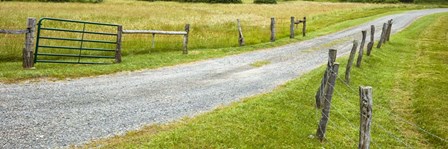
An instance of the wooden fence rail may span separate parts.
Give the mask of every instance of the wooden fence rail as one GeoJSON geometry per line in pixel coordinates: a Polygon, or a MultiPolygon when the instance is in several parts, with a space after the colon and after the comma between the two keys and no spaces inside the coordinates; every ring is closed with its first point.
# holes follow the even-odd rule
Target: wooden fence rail
{"type": "Polygon", "coordinates": [[[154,49],[155,41],[155,36],[156,34],[167,35],[183,35],[184,39],[183,40],[183,54],[188,54],[188,38],[190,27],[189,23],[188,25],[187,23],[185,26],[185,31],[169,31],[151,30],[123,30],[123,34],[152,34],[152,46],[154,49]]]}
{"type": "Polygon", "coordinates": [[[33,68],[34,64],[33,62],[34,58],[33,49],[33,42],[35,29],[36,23],[36,19],[34,18],[28,18],[27,21],[27,25],[26,29],[22,30],[10,30],[0,29],[0,34],[25,34],[25,38],[24,47],[22,51],[22,58],[23,60],[22,67],[26,69],[30,69],[33,68]]]}

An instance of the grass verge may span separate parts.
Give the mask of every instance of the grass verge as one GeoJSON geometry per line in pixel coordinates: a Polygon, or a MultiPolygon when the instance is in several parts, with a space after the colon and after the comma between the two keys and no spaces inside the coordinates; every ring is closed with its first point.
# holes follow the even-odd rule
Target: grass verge
{"type": "MultiPolygon", "coordinates": [[[[237,41],[236,36],[231,36],[232,30],[225,34],[213,29],[223,29],[222,24],[211,25],[212,29],[205,32],[212,32],[216,31],[220,38],[213,38],[209,39],[217,40],[216,43],[207,39],[201,40],[192,38],[192,48],[189,55],[183,55],[178,51],[148,49],[149,45],[144,45],[149,43],[147,38],[129,38],[125,36],[124,53],[123,62],[119,64],[95,66],[96,65],[76,65],[52,64],[38,63],[35,70],[21,70],[20,51],[7,51],[11,49],[22,49],[18,47],[1,47],[7,49],[1,51],[0,70],[0,82],[9,83],[24,80],[48,78],[53,79],[75,78],[100,75],[126,71],[130,71],[168,66],[211,58],[215,58],[260,49],[274,47],[312,38],[331,33],[354,26],[385,15],[396,13],[411,9],[425,8],[425,7],[413,5],[375,5],[375,7],[369,8],[346,9],[338,11],[331,11],[331,13],[320,13],[321,11],[315,11],[314,15],[309,17],[308,34],[305,38],[297,36],[295,39],[289,39],[288,29],[278,29],[278,39],[275,43],[270,43],[268,38],[262,40],[257,38],[264,37],[256,34],[257,30],[245,32],[246,42],[249,46],[241,47],[232,47],[232,45],[217,44],[220,43],[230,43],[233,37],[237,41]],[[205,45],[213,45],[210,47],[195,47],[194,44],[205,45]],[[226,48],[216,48],[218,47],[228,47],[226,48]],[[12,63],[6,60],[12,60],[12,63]],[[220,39],[224,37],[227,39],[220,39]]],[[[287,2],[291,5],[297,5],[308,4],[308,2],[287,2]]],[[[194,4],[186,4],[186,7],[191,7],[192,10],[196,10],[198,6],[194,4]]],[[[121,4],[122,1],[114,1],[100,5],[116,4],[121,4]]],[[[193,30],[195,35],[202,35],[202,30],[193,30]]],[[[156,49],[157,46],[172,45],[168,43],[160,43],[156,42],[156,49]]],[[[0,11],[0,13],[15,12],[6,8],[5,10],[0,11]]],[[[68,4],[70,9],[76,5],[86,5],[84,4],[68,4]]],[[[5,25],[13,25],[16,23],[5,21],[5,25]]],[[[135,26],[128,21],[125,26],[135,26]]],[[[323,7],[330,4],[323,3],[318,7],[323,7]]],[[[63,17],[67,17],[62,13],[57,16],[63,17]]],[[[108,21],[108,18],[103,18],[102,21],[108,21]]],[[[284,15],[285,11],[276,15],[284,15]]],[[[9,8],[8,5],[16,5],[8,4],[4,7],[9,8]]],[[[274,6],[277,8],[282,8],[282,6],[274,6]]],[[[202,29],[207,29],[207,27],[199,27],[202,29]]],[[[108,6],[97,6],[102,7],[108,8],[108,6]]],[[[166,6],[163,4],[157,7],[166,6]]],[[[198,21],[197,23],[207,23],[198,21]]],[[[270,37],[267,33],[265,37],[270,37]]],[[[155,41],[159,41],[158,36],[155,41]]],[[[255,7],[264,7],[258,5],[255,7]]],[[[245,8],[251,6],[243,6],[245,8]]],[[[328,10],[321,10],[325,12],[328,10]]],[[[21,46],[23,44],[16,44],[21,46]]]]}
{"type": "MultiPolygon", "coordinates": [[[[373,49],[371,57],[365,57],[362,67],[352,69],[352,79],[350,85],[343,84],[342,79],[337,80],[331,112],[331,116],[327,131],[326,141],[321,143],[314,136],[320,116],[319,111],[314,108],[314,94],[319,84],[324,68],[319,68],[279,87],[273,92],[252,97],[198,116],[194,118],[186,118],[174,123],[163,125],[154,125],[120,136],[94,142],[87,145],[91,147],[96,146],[101,146],[105,148],[269,148],[315,148],[319,147],[344,148],[353,148],[357,147],[359,120],[359,100],[357,87],[361,85],[368,85],[373,87],[374,99],[371,147],[376,148],[426,148],[431,147],[444,148],[448,147],[448,143],[429,135],[422,129],[445,139],[448,139],[448,129],[445,125],[448,121],[447,114],[443,111],[447,110],[446,99],[448,63],[447,39],[448,29],[445,25],[448,21],[448,13],[442,13],[423,17],[401,32],[391,37],[391,42],[385,45],[380,49],[373,49]]],[[[343,78],[347,58],[340,58],[336,61],[341,63],[339,78],[343,78]]]]}

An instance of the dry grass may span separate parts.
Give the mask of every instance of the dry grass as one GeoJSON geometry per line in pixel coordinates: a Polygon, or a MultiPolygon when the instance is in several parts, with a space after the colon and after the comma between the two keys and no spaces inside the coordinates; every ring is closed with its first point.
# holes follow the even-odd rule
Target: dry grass
{"type": "MultiPolygon", "coordinates": [[[[237,46],[237,36],[235,24],[237,18],[241,19],[244,33],[246,38],[246,43],[249,45],[261,43],[269,41],[269,25],[270,17],[276,17],[278,23],[277,28],[278,34],[278,38],[284,38],[288,36],[289,26],[289,17],[294,16],[298,17],[307,16],[310,23],[309,28],[310,32],[329,24],[312,25],[313,22],[319,20],[326,20],[327,23],[336,23],[341,20],[354,19],[349,16],[338,16],[343,14],[360,13],[362,10],[389,7],[403,7],[401,5],[366,4],[354,3],[325,3],[294,1],[292,2],[283,2],[276,5],[240,4],[207,4],[201,3],[197,4],[168,2],[149,2],[129,0],[108,0],[103,3],[98,4],[82,3],[52,3],[30,2],[2,2],[0,6],[0,28],[5,29],[21,29],[25,26],[27,17],[33,17],[37,18],[46,17],[63,18],[68,19],[121,24],[127,29],[179,30],[183,30],[185,23],[192,24],[189,48],[194,49],[204,49],[230,47],[237,46]]],[[[148,35],[124,35],[123,49],[124,55],[146,54],[150,51],[165,51],[180,50],[182,38],[177,36],[156,36],[156,49],[151,49],[150,41],[151,37],[148,35]]],[[[0,45],[2,45],[0,52],[0,62],[11,61],[20,61],[20,54],[23,44],[23,36],[2,35],[0,37],[0,45]]],[[[298,35],[301,32],[297,30],[298,35]]]]}

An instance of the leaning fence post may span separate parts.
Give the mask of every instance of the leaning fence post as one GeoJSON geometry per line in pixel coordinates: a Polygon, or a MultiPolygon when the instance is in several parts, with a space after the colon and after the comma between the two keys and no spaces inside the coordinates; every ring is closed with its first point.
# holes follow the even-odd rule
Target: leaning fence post
{"type": "Polygon", "coordinates": [[[327,64],[327,67],[324,73],[324,75],[322,79],[321,84],[319,87],[317,92],[315,96],[316,102],[316,107],[318,108],[322,108],[323,102],[324,102],[323,99],[325,95],[325,90],[328,80],[330,74],[329,72],[332,68],[333,65],[336,60],[337,52],[338,51],[334,49],[330,49],[329,52],[329,56],[327,64]]]}
{"type": "Polygon", "coordinates": [[[348,85],[350,82],[350,75],[351,69],[354,59],[356,52],[356,50],[358,46],[358,41],[356,40],[353,41],[353,46],[351,50],[348,62],[346,67],[345,76],[345,81],[348,85]]]}
{"type": "Polygon", "coordinates": [[[270,24],[271,34],[270,41],[273,42],[276,40],[275,33],[276,35],[275,30],[275,19],[273,16],[271,19],[271,26],[270,24]]]}
{"type": "Polygon", "coordinates": [[[188,39],[190,28],[190,24],[186,24],[185,26],[185,30],[186,34],[184,35],[183,46],[183,54],[188,54],[188,39]]]}
{"type": "Polygon", "coordinates": [[[386,37],[386,41],[389,41],[392,27],[392,22],[393,20],[392,19],[388,21],[388,25],[386,37]]]}
{"type": "Polygon", "coordinates": [[[327,123],[329,119],[330,115],[331,102],[334,90],[336,80],[338,73],[339,63],[334,63],[331,70],[328,72],[330,77],[329,76],[328,85],[326,91],[324,105],[323,104],[324,108],[322,110],[322,117],[319,123],[319,124],[316,135],[322,143],[323,139],[324,141],[326,131],[327,123]]]}
{"type": "Polygon", "coordinates": [[[306,17],[304,17],[303,20],[303,27],[302,31],[303,33],[303,37],[307,36],[306,35],[306,17]]]}
{"type": "Polygon", "coordinates": [[[25,43],[24,48],[22,52],[23,62],[22,64],[23,68],[28,69],[32,68],[34,66],[34,62],[33,57],[34,59],[33,48],[33,37],[35,29],[36,21],[36,19],[34,18],[28,18],[27,21],[27,25],[25,37],[25,43]]]}
{"type": "Polygon", "coordinates": [[[362,32],[362,40],[360,45],[360,49],[358,53],[357,63],[356,66],[358,67],[362,66],[361,65],[363,54],[363,50],[366,38],[366,32],[368,31],[364,30],[362,32]]]}
{"type": "Polygon", "coordinates": [[[121,49],[122,39],[122,35],[123,29],[121,25],[120,25],[118,26],[117,27],[117,40],[115,54],[115,61],[116,63],[120,63],[122,61],[121,56],[122,58],[121,49]]]}
{"type": "Polygon", "coordinates": [[[244,46],[245,44],[245,42],[241,26],[240,21],[241,20],[237,19],[237,26],[239,35],[238,33],[239,36],[238,39],[239,46],[244,46]]]}
{"type": "Polygon", "coordinates": [[[370,41],[367,46],[367,56],[370,56],[370,54],[374,44],[374,38],[375,30],[375,26],[373,25],[371,25],[371,30],[370,34],[371,33],[370,37],[370,41]]]}
{"type": "Polygon", "coordinates": [[[359,140],[359,144],[358,148],[361,149],[369,149],[370,143],[370,129],[372,118],[372,105],[373,101],[372,96],[372,87],[368,86],[365,87],[361,86],[359,87],[360,103],[360,123],[359,140]]]}
{"type": "Polygon", "coordinates": [[[377,48],[381,48],[382,44],[384,41],[385,36],[386,32],[386,23],[384,23],[383,26],[382,31],[379,42],[378,41],[377,48]]]}
{"type": "Polygon", "coordinates": [[[290,38],[294,38],[295,34],[294,33],[294,31],[295,17],[293,16],[291,16],[290,29],[290,38]]]}

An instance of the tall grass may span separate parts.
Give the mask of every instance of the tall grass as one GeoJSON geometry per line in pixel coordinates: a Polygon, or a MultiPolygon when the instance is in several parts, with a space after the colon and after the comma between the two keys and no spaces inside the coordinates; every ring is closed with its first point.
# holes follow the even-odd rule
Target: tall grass
{"type": "MultiPolygon", "coordinates": [[[[342,4],[334,3],[292,2],[285,2],[275,5],[237,4],[216,4],[212,5],[201,3],[197,4],[168,2],[152,2],[117,0],[112,0],[97,4],[75,3],[49,3],[3,2],[0,6],[0,28],[5,29],[23,29],[26,23],[26,17],[49,17],[121,24],[127,29],[175,30],[182,30],[186,22],[191,24],[189,49],[212,49],[238,46],[236,23],[236,19],[240,19],[241,21],[247,45],[269,42],[269,31],[270,17],[277,17],[278,37],[283,38],[288,37],[289,17],[294,16],[298,17],[307,16],[309,21],[308,31],[311,32],[342,21],[364,17],[378,13],[384,13],[394,9],[411,8],[416,6],[346,3],[342,4]],[[385,7],[389,9],[377,10],[385,7]]],[[[182,38],[175,36],[156,36],[156,49],[150,47],[151,35],[123,35],[123,56],[143,54],[160,51],[176,51],[181,49],[182,38]]],[[[20,61],[23,38],[19,36],[0,34],[0,41],[0,62],[20,61]]],[[[92,26],[87,29],[102,30],[96,26],[92,26]]],[[[57,25],[54,27],[66,27],[57,25]]]]}

